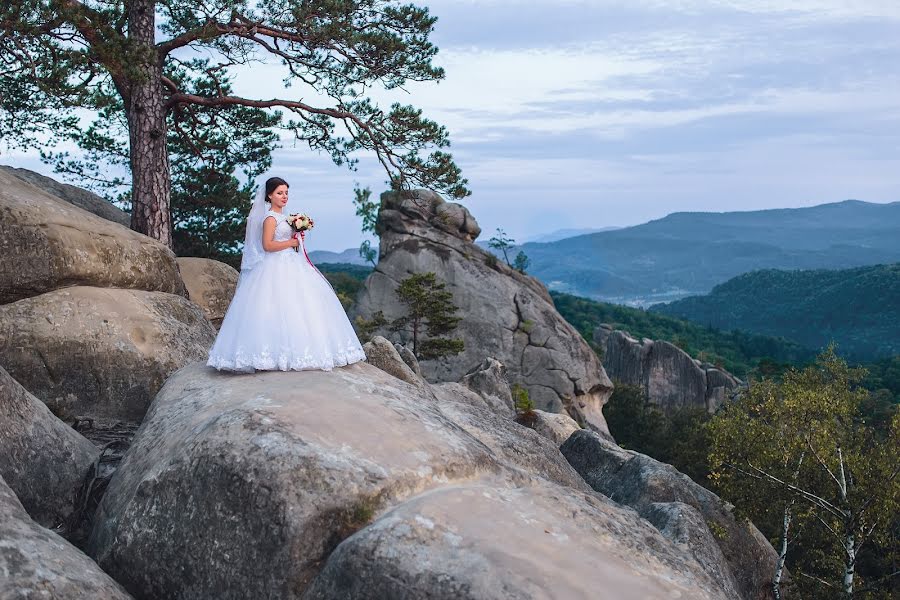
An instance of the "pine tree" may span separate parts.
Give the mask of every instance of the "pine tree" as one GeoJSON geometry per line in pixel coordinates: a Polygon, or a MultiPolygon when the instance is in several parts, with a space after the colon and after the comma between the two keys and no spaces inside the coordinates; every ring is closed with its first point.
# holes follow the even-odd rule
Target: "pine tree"
{"type": "Polygon", "coordinates": [[[448,337],[456,328],[461,318],[455,314],[458,309],[452,302],[452,294],[445,290],[445,283],[438,282],[434,272],[413,275],[402,280],[396,291],[398,298],[407,308],[408,314],[391,322],[391,329],[395,331],[405,331],[411,336],[413,353],[420,359],[433,359],[462,352],[464,348],[463,340],[448,337]]]}

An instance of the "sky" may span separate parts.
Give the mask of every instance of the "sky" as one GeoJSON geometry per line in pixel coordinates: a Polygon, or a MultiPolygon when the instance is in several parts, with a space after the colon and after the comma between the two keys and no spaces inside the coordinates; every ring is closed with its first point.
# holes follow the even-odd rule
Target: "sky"
{"type": "MultiPolygon", "coordinates": [[[[473,193],[464,202],[489,238],[499,226],[519,242],[559,229],[634,225],[678,211],[726,211],[808,206],[852,198],[874,202],[900,201],[900,0],[445,0],[418,1],[439,18],[431,39],[441,49],[434,62],[446,69],[445,81],[409,85],[401,92],[374,94],[384,105],[395,100],[416,105],[450,130],[451,150],[473,193]]],[[[291,208],[310,213],[318,225],[308,244],[311,249],[340,250],[357,245],[362,239],[351,202],[355,182],[381,193],[387,176],[372,158],[363,158],[355,173],[288,141],[275,152],[272,173],[291,181],[291,208]]],[[[274,63],[236,72],[235,91],[254,97],[292,97],[282,87],[283,69],[274,63]]],[[[48,172],[30,159],[19,165],[48,172]]]]}

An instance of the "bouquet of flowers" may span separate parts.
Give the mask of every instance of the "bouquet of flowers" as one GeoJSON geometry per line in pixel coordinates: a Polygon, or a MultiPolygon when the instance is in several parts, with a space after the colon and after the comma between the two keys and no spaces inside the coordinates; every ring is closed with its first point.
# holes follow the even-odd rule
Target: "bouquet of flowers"
{"type": "MultiPolygon", "coordinates": [[[[292,214],[287,217],[287,222],[295,232],[294,238],[298,236],[303,238],[305,232],[311,230],[314,226],[314,222],[312,218],[302,213],[298,214],[292,214]]],[[[299,247],[294,250],[299,253],[299,247]]]]}

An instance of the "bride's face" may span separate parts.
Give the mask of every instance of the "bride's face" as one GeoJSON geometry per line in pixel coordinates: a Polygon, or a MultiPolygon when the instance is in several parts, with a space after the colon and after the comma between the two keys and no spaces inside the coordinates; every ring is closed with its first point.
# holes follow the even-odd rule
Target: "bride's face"
{"type": "Polygon", "coordinates": [[[288,202],[288,185],[279,185],[269,196],[273,208],[278,207],[276,208],[282,209],[288,202]]]}

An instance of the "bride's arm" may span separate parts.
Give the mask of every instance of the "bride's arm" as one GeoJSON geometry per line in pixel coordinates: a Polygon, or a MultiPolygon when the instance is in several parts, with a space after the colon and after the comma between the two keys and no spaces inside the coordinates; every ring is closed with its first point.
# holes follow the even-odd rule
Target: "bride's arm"
{"type": "Polygon", "coordinates": [[[267,252],[275,252],[299,246],[299,240],[294,238],[284,241],[278,241],[274,240],[274,236],[276,227],[276,219],[270,216],[265,219],[263,224],[262,243],[263,249],[267,252]]]}

